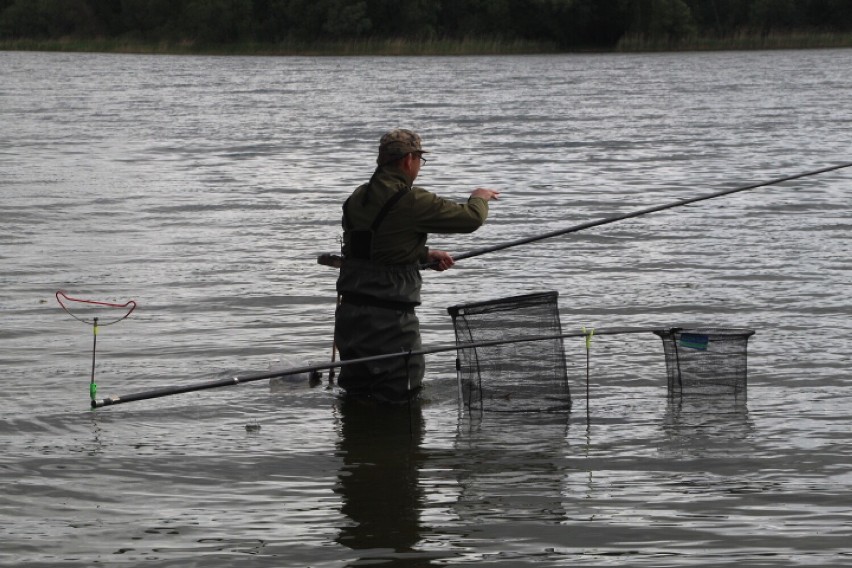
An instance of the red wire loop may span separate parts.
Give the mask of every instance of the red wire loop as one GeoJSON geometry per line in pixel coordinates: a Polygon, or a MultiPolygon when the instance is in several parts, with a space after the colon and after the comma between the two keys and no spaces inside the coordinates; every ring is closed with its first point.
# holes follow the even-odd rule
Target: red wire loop
{"type": "Polygon", "coordinates": [[[69,302],[94,305],[110,308],[114,308],[127,309],[126,313],[122,316],[106,323],[99,323],[99,325],[111,325],[129,317],[132,312],[136,309],[137,304],[133,299],[123,304],[81,299],[70,297],[64,291],[60,290],[55,295],[58,302],[64,311],[79,321],[89,324],[94,325],[96,318],[92,320],[82,319],[70,311],[63,301],[62,298],[69,302]]]}

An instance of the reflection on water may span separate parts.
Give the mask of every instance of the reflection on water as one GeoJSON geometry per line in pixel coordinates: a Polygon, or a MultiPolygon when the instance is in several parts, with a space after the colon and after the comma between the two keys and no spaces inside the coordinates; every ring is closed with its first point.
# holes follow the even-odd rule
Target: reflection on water
{"type": "Polygon", "coordinates": [[[420,514],[424,504],[423,492],[419,482],[419,471],[423,465],[424,456],[420,447],[424,434],[424,422],[420,403],[416,401],[409,405],[382,405],[367,401],[344,399],[337,406],[340,434],[337,451],[343,462],[335,489],[342,500],[341,513],[347,518],[335,542],[358,552],[360,559],[379,563],[383,566],[426,566],[430,561],[414,551],[421,538],[420,514]]]}
{"type": "Polygon", "coordinates": [[[707,459],[720,454],[737,456],[749,453],[751,439],[754,433],[754,425],[749,417],[747,404],[739,393],[719,393],[715,395],[692,396],[676,394],[669,396],[662,424],[664,437],[660,446],[661,455],[677,458],[697,457],[707,459]]]}
{"type": "Polygon", "coordinates": [[[458,462],[455,467],[460,495],[454,509],[460,519],[476,524],[523,522],[534,519],[544,523],[556,523],[564,518],[562,499],[569,419],[569,412],[538,413],[519,412],[485,413],[464,413],[460,420],[455,446],[458,462]]]}

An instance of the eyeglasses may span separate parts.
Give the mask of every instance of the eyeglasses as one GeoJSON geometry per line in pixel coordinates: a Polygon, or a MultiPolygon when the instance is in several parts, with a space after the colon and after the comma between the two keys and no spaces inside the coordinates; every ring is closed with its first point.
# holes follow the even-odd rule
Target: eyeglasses
{"type": "Polygon", "coordinates": [[[424,158],[422,154],[415,154],[416,157],[421,161],[421,165],[425,165],[427,163],[427,159],[424,158]]]}

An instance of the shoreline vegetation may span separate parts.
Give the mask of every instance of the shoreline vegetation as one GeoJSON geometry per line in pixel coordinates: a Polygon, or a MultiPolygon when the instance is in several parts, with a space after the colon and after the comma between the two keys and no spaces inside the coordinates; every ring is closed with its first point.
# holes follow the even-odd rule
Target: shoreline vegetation
{"type": "Polygon", "coordinates": [[[24,51],[135,54],[186,55],[277,56],[436,56],[612,53],[766,50],[852,48],[852,33],[807,32],[752,33],[744,32],[727,36],[694,36],[671,40],[633,35],[625,35],[612,47],[569,48],[561,47],[553,42],[529,40],[506,40],[482,38],[447,39],[388,39],[384,38],[329,41],[308,41],[208,43],[192,40],[170,41],[143,41],[131,39],[110,38],[6,39],[0,40],[0,51],[24,51]]]}
{"type": "Polygon", "coordinates": [[[852,47],[852,0],[120,0],[0,0],[0,50],[168,54],[300,56],[489,55],[578,53],[613,53],[830,48],[852,47]]]}

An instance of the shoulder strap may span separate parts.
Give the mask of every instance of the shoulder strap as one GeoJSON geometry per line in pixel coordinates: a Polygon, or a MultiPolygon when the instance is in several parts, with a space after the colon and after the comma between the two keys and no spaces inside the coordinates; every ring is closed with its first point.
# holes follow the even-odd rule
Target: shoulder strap
{"type": "MultiPolygon", "coordinates": [[[[396,192],[383,206],[374,220],[369,230],[374,231],[378,228],[394,205],[407,193],[411,190],[411,186],[406,186],[396,192]]],[[[349,219],[347,207],[352,196],[346,199],[342,207],[343,211],[343,222],[345,230],[355,230],[349,219]]]]}
{"type": "Polygon", "coordinates": [[[344,229],[351,233],[351,248],[350,253],[353,258],[358,258],[368,260],[372,259],[372,248],[373,236],[375,232],[395,204],[410,191],[411,187],[404,187],[398,191],[387,200],[375,218],[371,226],[368,230],[355,230],[349,218],[347,210],[349,203],[349,199],[346,200],[343,206],[343,221],[344,229]]]}
{"type": "Polygon", "coordinates": [[[411,187],[405,187],[397,191],[384,205],[374,220],[373,224],[371,226],[370,230],[374,232],[378,228],[394,205],[406,194],[410,191],[411,187]]]}

